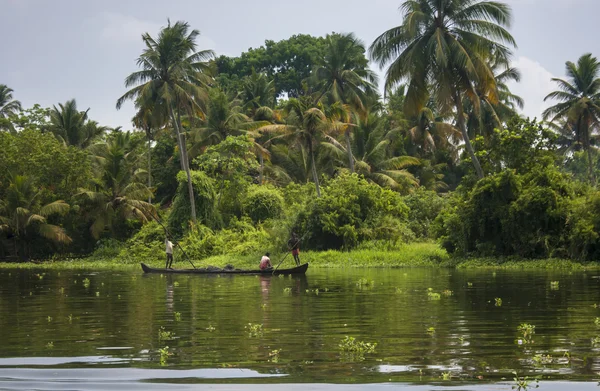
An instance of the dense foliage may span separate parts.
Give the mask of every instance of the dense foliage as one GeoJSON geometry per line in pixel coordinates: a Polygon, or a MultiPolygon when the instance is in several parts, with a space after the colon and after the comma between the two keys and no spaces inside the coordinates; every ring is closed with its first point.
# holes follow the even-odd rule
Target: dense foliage
{"type": "Polygon", "coordinates": [[[462,255],[595,259],[600,255],[600,194],[595,186],[600,169],[597,145],[600,128],[600,63],[591,53],[566,64],[567,79],[553,79],[559,89],[546,97],[554,104],[544,113],[545,123],[521,118],[516,111],[524,102],[506,84],[520,79],[519,71],[511,67],[510,7],[504,3],[473,0],[442,1],[422,0],[403,2],[401,24],[383,33],[369,47],[353,34],[332,33],[324,37],[297,35],[241,53],[239,57],[215,56],[212,51],[197,49],[198,32],[184,22],[169,23],[154,37],[143,34],[144,49],[137,60],[139,68],[124,79],[129,90],[117,100],[117,108],[130,99],[138,110],[132,121],[135,130],[110,129],[92,120],[92,109],[79,110],[75,99],[46,108],[37,105],[23,109],[17,92],[0,83],[0,257],[35,258],[96,252],[97,256],[160,258],[165,234],[181,244],[192,258],[232,254],[258,256],[265,251],[285,251],[292,230],[302,237],[302,249],[395,248],[405,242],[438,240],[450,252],[462,255]],[[384,100],[366,54],[382,67],[387,66],[384,100]]]}

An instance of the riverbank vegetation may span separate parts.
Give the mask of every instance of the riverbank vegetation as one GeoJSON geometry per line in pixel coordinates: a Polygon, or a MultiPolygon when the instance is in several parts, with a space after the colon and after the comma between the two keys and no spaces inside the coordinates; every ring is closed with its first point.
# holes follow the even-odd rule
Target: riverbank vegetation
{"type": "Polygon", "coordinates": [[[9,86],[0,87],[0,257],[10,260],[86,257],[129,263],[160,261],[167,232],[180,245],[178,257],[221,266],[234,260],[253,266],[264,252],[285,253],[290,232],[300,235],[307,259],[319,265],[394,265],[457,264],[456,257],[501,257],[505,259],[565,259],[584,263],[600,257],[600,196],[596,181],[600,167],[597,143],[600,126],[600,62],[590,53],[566,63],[566,79],[554,79],[557,90],[545,98],[552,104],[539,120],[522,118],[517,111],[525,102],[509,90],[509,82],[520,81],[519,71],[511,66],[511,50],[517,44],[508,31],[512,12],[507,4],[463,0],[441,13],[441,1],[404,2],[401,25],[385,32],[368,47],[352,34],[333,33],[323,37],[301,35],[246,51],[238,57],[219,56],[195,46],[199,33],[184,22],[169,23],[157,36],[142,35],[145,47],[124,83],[129,90],[116,100],[117,109],[130,100],[138,108],[130,131],[105,127],[91,119],[92,110],[80,110],[75,99],[45,109],[38,105],[24,109],[9,86]],[[388,72],[381,84],[369,67],[369,58],[388,72]],[[439,24],[436,14],[447,19],[439,24]]]}

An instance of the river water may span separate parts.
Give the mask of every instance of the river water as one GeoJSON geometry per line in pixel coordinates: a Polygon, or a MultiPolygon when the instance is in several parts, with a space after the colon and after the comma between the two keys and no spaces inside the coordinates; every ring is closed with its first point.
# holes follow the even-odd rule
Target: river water
{"type": "Polygon", "coordinates": [[[145,390],[162,389],[273,390],[285,387],[290,390],[402,389],[411,390],[507,390],[518,386],[514,371],[523,386],[545,390],[597,390],[600,377],[600,280],[597,272],[495,271],[487,270],[467,271],[444,269],[309,269],[305,277],[144,275],[140,272],[48,270],[3,270],[0,277],[0,390],[145,390]]]}

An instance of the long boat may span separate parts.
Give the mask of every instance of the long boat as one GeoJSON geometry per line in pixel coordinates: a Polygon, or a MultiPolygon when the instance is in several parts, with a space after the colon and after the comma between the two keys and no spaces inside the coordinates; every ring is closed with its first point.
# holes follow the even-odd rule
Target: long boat
{"type": "Polygon", "coordinates": [[[283,269],[258,270],[226,269],[209,268],[187,269],[175,269],[153,268],[141,262],[141,267],[145,273],[177,274],[239,274],[262,275],[304,275],[308,268],[308,263],[293,268],[283,269]]]}

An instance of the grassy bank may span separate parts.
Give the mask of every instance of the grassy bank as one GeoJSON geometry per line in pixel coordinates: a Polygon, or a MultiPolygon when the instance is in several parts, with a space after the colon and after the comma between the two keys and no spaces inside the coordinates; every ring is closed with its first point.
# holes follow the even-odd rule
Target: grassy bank
{"type": "MultiPolygon", "coordinates": [[[[434,243],[410,243],[393,250],[377,249],[359,249],[348,252],[338,251],[304,252],[300,255],[302,263],[309,262],[312,268],[384,268],[421,267],[439,267],[465,269],[522,269],[575,270],[600,270],[600,262],[582,263],[570,260],[554,259],[532,260],[497,258],[466,258],[450,257],[447,252],[434,243]]],[[[0,269],[66,269],[83,270],[87,269],[104,270],[140,270],[139,263],[144,262],[154,267],[164,267],[164,263],[160,261],[134,258],[97,258],[91,257],[82,259],[72,259],[48,261],[36,263],[32,262],[20,263],[0,263],[0,269]]],[[[219,255],[200,260],[192,261],[195,267],[217,266],[222,267],[231,264],[238,268],[249,269],[257,268],[260,256],[245,256],[219,255]]],[[[293,267],[294,263],[291,255],[281,254],[275,254],[271,256],[274,267],[282,261],[281,268],[293,267]]],[[[176,255],[175,268],[191,268],[192,264],[184,257],[176,255]]]]}

